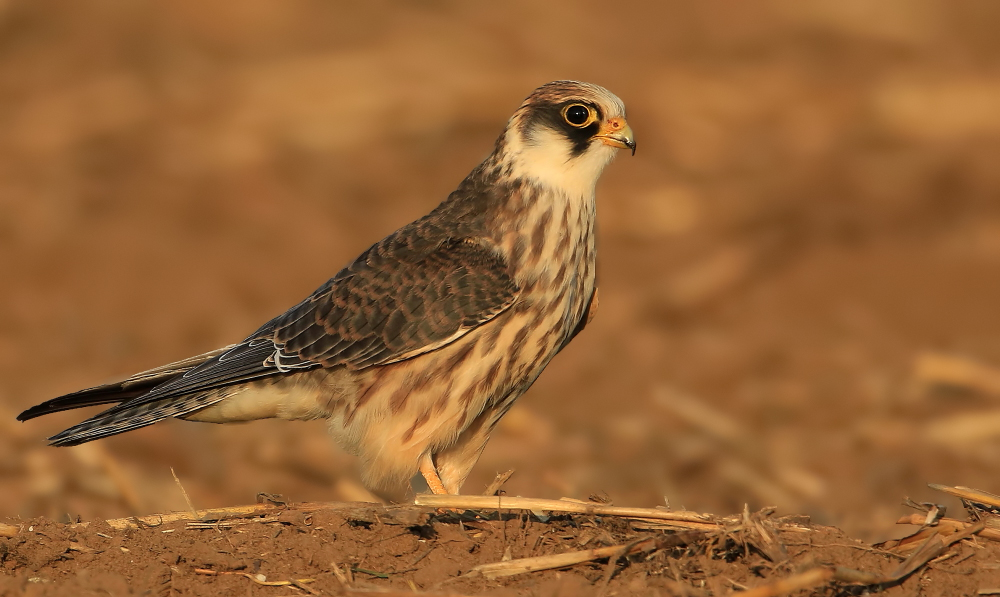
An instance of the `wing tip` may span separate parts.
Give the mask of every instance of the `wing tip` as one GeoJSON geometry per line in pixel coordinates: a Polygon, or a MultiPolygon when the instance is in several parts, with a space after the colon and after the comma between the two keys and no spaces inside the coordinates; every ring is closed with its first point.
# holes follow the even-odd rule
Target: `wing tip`
{"type": "Polygon", "coordinates": [[[56,439],[58,436],[54,436],[47,439],[49,440],[48,446],[53,447],[70,447],[82,444],[90,440],[76,440],[67,438],[65,439],[56,439]]]}
{"type": "Polygon", "coordinates": [[[48,438],[49,446],[58,447],[71,447],[113,435],[121,432],[106,428],[89,426],[87,421],[64,430],[48,438]]]}
{"type": "Polygon", "coordinates": [[[47,438],[49,446],[60,447],[66,447],[83,443],[78,437],[78,429],[79,425],[76,425],[47,438]]]}
{"type": "Polygon", "coordinates": [[[107,400],[107,399],[76,402],[65,401],[63,397],[50,400],[26,409],[16,416],[17,420],[22,422],[46,415],[64,411],[112,403],[120,402],[120,399],[107,400]]]}
{"type": "Polygon", "coordinates": [[[23,422],[33,419],[48,413],[49,412],[47,408],[42,408],[47,403],[43,403],[29,408],[23,411],[16,416],[16,420],[23,422]]]}
{"type": "Polygon", "coordinates": [[[44,401],[23,411],[15,417],[19,421],[25,421],[49,414],[101,405],[123,403],[145,394],[149,391],[146,387],[125,388],[118,384],[110,384],[73,392],[44,401]]]}

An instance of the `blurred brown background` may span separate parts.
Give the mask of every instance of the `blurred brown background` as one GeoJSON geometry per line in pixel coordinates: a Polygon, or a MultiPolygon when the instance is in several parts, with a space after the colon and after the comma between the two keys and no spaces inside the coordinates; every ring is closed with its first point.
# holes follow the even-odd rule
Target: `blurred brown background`
{"type": "Polygon", "coordinates": [[[327,441],[322,424],[259,423],[221,427],[175,421],[72,449],[45,448],[44,438],[86,415],[70,412],[19,425],[17,411],[45,399],[236,341],[310,292],[371,242],[432,208],[486,155],[513,109],[537,84],[571,77],[603,84],[625,100],[640,150],[610,167],[599,186],[601,307],[596,321],[553,364],[504,421],[465,489],[477,493],[500,469],[517,468],[508,493],[542,497],[581,496],[604,491],[620,505],[670,505],[723,513],[771,504],[870,537],[892,524],[904,495],[930,500],[929,481],[1000,490],[1000,373],[1000,200],[1000,3],[939,0],[772,0],[761,2],[480,2],[166,1],[161,2],[4,0],[0,13],[0,514],[97,517],[185,508],[169,468],[173,466],[198,507],[242,504],[264,490],[295,499],[364,499],[353,461],[327,441]]]}

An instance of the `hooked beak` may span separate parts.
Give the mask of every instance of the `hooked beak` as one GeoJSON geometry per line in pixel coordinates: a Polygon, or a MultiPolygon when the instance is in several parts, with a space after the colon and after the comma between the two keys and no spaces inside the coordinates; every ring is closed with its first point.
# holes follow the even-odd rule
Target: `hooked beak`
{"type": "Polygon", "coordinates": [[[595,137],[601,140],[605,144],[614,147],[631,149],[632,155],[635,155],[636,145],[632,130],[624,118],[614,117],[605,122],[595,137]]]}

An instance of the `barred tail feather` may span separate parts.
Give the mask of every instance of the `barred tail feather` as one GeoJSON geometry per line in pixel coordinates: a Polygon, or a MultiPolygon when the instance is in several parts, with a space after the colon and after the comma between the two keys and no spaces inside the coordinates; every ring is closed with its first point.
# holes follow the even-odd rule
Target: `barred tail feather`
{"type": "Polygon", "coordinates": [[[140,403],[133,406],[125,403],[106,410],[49,438],[51,446],[72,446],[107,437],[151,425],[165,419],[180,417],[214,404],[228,397],[233,390],[221,389],[193,394],[161,401],[140,403]]]}

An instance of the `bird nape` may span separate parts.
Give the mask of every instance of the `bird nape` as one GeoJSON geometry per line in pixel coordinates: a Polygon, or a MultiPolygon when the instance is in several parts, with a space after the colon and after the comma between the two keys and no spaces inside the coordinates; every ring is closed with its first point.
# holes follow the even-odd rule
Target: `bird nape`
{"type": "Polygon", "coordinates": [[[50,438],[52,445],[70,446],[147,426],[167,418],[218,423],[273,418],[292,420],[326,419],[335,441],[360,459],[365,483],[375,489],[400,484],[420,471],[434,493],[458,493],[499,420],[553,358],[590,320],[596,311],[595,188],[599,176],[621,148],[636,150],[622,100],[600,86],[574,81],[554,81],[533,91],[513,114],[489,155],[431,212],[377,242],[307,298],[236,344],[135,375],[127,379],[51,399],[19,414],[22,421],[53,412],[103,404],[115,405],[50,438]]]}

